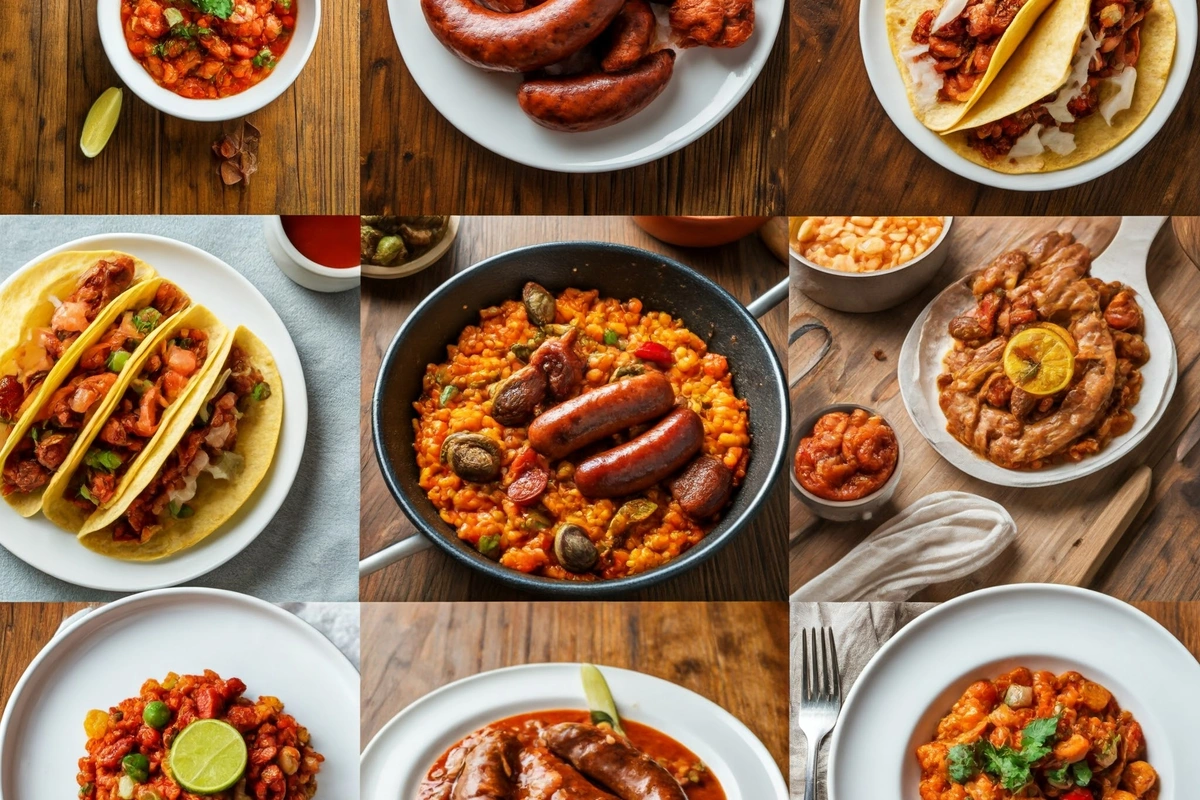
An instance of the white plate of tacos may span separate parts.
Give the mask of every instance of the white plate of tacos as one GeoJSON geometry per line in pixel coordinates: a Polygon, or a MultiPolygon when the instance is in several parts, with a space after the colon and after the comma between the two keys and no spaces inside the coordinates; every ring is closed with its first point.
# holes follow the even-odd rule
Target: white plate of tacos
{"type": "Polygon", "coordinates": [[[70,583],[102,590],[137,591],[173,585],[193,579],[225,563],[252,542],[280,509],[297,474],[306,438],[307,402],[302,367],[291,337],[269,302],[236,270],[210,254],[182,242],[150,235],[104,234],[67,243],[31,260],[0,285],[4,306],[19,310],[0,325],[0,510],[0,545],[36,568],[70,583]]]}
{"type": "Polygon", "coordinates": [[[1197,7],[1191,0],[1128,0],[1102,5],[1083,0],[1028,0],[1022,3],[992,4],[966,0],[860,0],[860,42],[873,89],[893,122],[925,155],[963,177],[998,188],[1032,191],[1052,190],[1080,184],[1110,172],[1137,154],[1161,129],[1183,95],[1195,55],[1197,36],[1197,7]]]}

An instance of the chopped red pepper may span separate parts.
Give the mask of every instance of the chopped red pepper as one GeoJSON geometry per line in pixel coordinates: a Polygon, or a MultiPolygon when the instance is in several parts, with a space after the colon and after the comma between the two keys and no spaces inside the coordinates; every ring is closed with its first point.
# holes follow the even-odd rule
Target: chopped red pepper
{"type": "Polygon", "coordinates": [[[1094,800],[1094,797],[1090,790],[1083,788],[1076,788],[1066,794],[1062,798],[1062,800],[1094,800]]]}
{"type": "Polygon", "coordinates": [[[638,346],[634,351],[634,355],[639,358],[647,361],[651,361],[664,366],[671,366],[675,363],[672,353],[664,345],[654,342],[647,342],[638,346]]]}

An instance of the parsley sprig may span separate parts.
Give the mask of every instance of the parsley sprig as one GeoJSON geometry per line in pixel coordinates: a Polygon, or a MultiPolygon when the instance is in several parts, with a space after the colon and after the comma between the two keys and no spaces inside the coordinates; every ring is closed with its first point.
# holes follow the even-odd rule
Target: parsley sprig
{"type": "MultiPolygon", "coordinates": [[[[1022,730],[1020,751],[1008,745],[997,747],[985,740],[969,744],[956,745],[949,750],[949,772],[952,782],[963,784],[981,772],[999,780],[1004,788],[1012,792],[1019,791],[1032,780],[1032,766],[1051,753],[1053,742],[1061,715],[1033,720],[1022,730]]],[[[1087,782],[1077,784],[1085,787],[1090,782],[1091,774],[1085,762],[1083,766],[1087,771],[1087,782]]],[[[1082,780],[1082,772],[1075,772],[1076,781],[1082,780]]]]}

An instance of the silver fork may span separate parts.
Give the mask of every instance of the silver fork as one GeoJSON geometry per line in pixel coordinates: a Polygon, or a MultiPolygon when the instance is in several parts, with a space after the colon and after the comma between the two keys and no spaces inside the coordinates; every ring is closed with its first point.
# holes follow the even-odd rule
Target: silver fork
{"type": "Polygon", "coordinates": [[[805,800],[813,800],[816,796],[816,771],[819,751],[823,741],[833,729],[839,716],[842,700],[838,662],[832,628],[820,628],[820,646],[818,654],[818,629],[812,628],[802,631],[802,665],[798,724],[807,739],[808,755],[806,765],[805,800]]]}

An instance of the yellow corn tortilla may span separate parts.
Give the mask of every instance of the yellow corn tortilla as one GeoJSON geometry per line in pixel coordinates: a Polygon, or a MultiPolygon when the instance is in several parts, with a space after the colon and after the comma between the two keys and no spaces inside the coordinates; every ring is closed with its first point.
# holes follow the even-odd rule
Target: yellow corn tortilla
{"type": "Polygon", "coordinates": [[[276,364],[268,348],[250,330],[240,327],[227,341],[219,358],[171,423],[172,432],[156,445],[153,456],[142,465],[128,489],[112,507],[93,515],[79,533],[80,542],[93,551],[122,560],[141,561],[157,560],[192,547],[217,530],[246,503],[268,472],[276,450],[283,417],[284,386],[276,364]],[[166,516],[163,529],[146,543],[113,541],[111,528],[132,502],[160,471],[191,425],[195,417],[220,387],[217,382],[223,380],[226,354],[234,343],[242,349],[270,387],[271,393],[267,399],[250,403],[239,423],[235,451],[245,459],[241,474],[229,480],[217,480],[207,472],[200,474],[196,495],[187,504],[195,512],[189,517],[178,519],[166,516]]]}
{"type": "Polygon", "coordinates": [[[933,0],[886,0],[886,21],[893,57],[904,81],[910,105],[919,121],[934,132],[943,132],[955,126],[974,106],[993,82],[1003,73],[1006,63],[1033,29],[1043,13],[1056,0],[1029,0],[1017,14],[995,48],[987,70],[976,84],[968,101],[959,103],[938,100],[933,106],[924,106],[918,102],[910,69],[901,53],[914,46],[911,35],[916,22],[926,10],[942,8],[933,0]]]}
{"type": "MultiPolygon", "coordinates": [[[[19,349],[34,329],[49,327],[56,307],[50,298],[62,299],[73,292],[80,277],[99,260],[129,255],[118,251],[68,251],[50,257],[17,275],[0,289],[0,307],[6,311],[0,315],[0,375],[15,374],[19,349]],[[14,312],[23,309],[23,314],[14,312]]],[[[39,407],[70,370],[85,347],[84,340],[88,333],[107,328],[107,319],[120,296],[106,309],[101,311],[88,329],[67,350],[51,370],[39,388],[26,400],[20,417],[12,424],[0,423],[0,465],[5,459],[17,440],[12,434],[32,409],[39,407]]],[[[153,267],[130,255],[135,264],[135,275],[129,291],[156,275],[153,267]]]]}
{"type": "MultiPolygon", "coordinates": [[[[944,139],[953,150],[965,158],[995,171],[1010,174],[1057,171],[1070,168],[1100,156],[1128,137],[1149,115],[1164,92],[1174,58],[1177,39],[1176,16],[1167,0],[1156,0],[1142,23],[1141,49],[1136,67],[1137,75],[1131,107],[1115,115],[1111,127],[1098,111],[1074,125],[1076,149],[1065,156],[1048,150],[1036,156],[989,161],[968,144],[966,130],[991,122],[1021,110],[1055,92],[1065,81],[1087,19],[1088,3],[1077,0],[1057,0],[1056,6],[1043,17],[1044,21],[1057,16],[1059,11],[1077,3],[1083,7],[1084,19],[1071,39],[1073,46],[1061,79],[1051,87],[1039,75],[1052,73],[1047,60],[1038,49],[1052,34],[1038,29],[1026,39],[1004,72],[972,110],[944,139]]],[[[1118,88],[1106,81],[1100,87],[1101,103],[1117,92],[1118,88]]],[[[1056,35],[1066,37],[1069,33],[1064,22],[1056,35]]]]}
{"type": "Polygon", "coordinates": [[[150,336],[127,363],[119,381],[82,433],[67,460],[44,490],[42,511],[52,522],[73,533],[78,533],[91,516],[73,503],[66,493],[75,473],[81,466],[91,445],[109,419],[132,382],[141,376],[144,364],[166,339],[173,337],[182,329],[204,329],[208,335],[208,357],[184,391],[161,415],[158,430],[122,477],[110,504],[117,503],[138,472],[140,466],[154,453],[157,443],[172,430],[171,421],[187,403],[198,384],[202,383],[214,364],[223,364],[228,347],[229,331],[208,309],[201,306],[193,306],[177,314],[150,336]]]}

